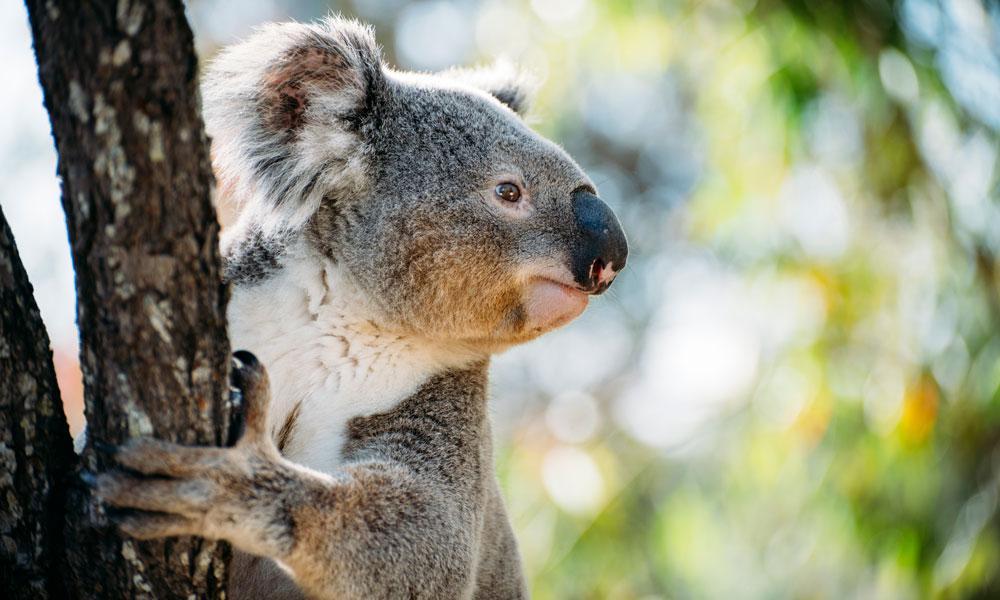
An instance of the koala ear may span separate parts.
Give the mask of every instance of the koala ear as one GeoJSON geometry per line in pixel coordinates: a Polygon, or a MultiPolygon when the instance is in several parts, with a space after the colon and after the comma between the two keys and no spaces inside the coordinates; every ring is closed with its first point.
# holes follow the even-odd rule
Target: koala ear
{"type": "Polygon", "coordinates": [[[287,36],[284,50],[276,56],[274,62],[265,66],[260,83],[259,103],[263,125],[275,133],[294,134],[305,125],[310,111],[317,117],[357,114],[371,107],[370,95],[376,93],[383,83],[382,58],[371,29],[357,22],[331,17],[314,26],[286,24],[276,26],[282,36],[287,36]]]}
{"type": "Polygon", "coordinates": [[[271,229],[295,229],[313,214],[324,196],[337,193],[339,187],[357,188],[366,174],[359,161],[364,125],[370,119],[386,89],[381,52],[370,28],[354,21],[333,17],[315,24],[284,23],[268,25],[257,30],[250,38],[221,52],[206,71],[203,84],[205,124],[212,141],[213,164],[220,187],[243,211],[250,210],[256,221],[271,229]]]}
{"type": "Polygon", "coordinates": [[[520,69],[512,63],[506,60],[499,60],[492,65],[481,67],[451,69],[440,74],[444,77],[458,81],[487,92],[520,116],[524,117],[530,108],[530,102],[538,85],[537,80],[530,74],[520,69]]]}

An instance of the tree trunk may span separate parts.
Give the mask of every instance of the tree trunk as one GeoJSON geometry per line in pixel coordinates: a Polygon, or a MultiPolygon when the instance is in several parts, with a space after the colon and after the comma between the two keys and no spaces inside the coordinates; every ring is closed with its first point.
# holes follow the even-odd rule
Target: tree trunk
{"type": "MultiPolygon", "coordinates": [[[[94,471],[108,466],[98,441],[115,444],[134,436],[151,435],[187,444],[222,444],[227,437],[229,348],[225,322],[226,288],[221,284],[216,219],[211,199],[213,183],[197,93],[197,66],[190,32],[181,0],[116,1],[27,0],[41,82],[59,156],[59,172],[76,277],[88,445],[81,458],[81,468],[94,471]]],[[[191,538],[148,543],[123,539],[107,524],[101,509],[81,486],[71,486],[65,514],[65,560],[69,567],[68,596],[102,598],[165,598],[218,597],[224,591],[228,550],[224,545],[191,538]]],[[[13,356],[27,369],[23,357],[13,356]]]]}
{"type": "Polygon", "coordinates": [[[0,211],[0,579],[7,589],[6,598],[27,599],[62,598],[66,591],[62,584],[62,521],[66,475],[74,461],[67,423],[61,408],[48,338],[6,220],[0,211]]]}

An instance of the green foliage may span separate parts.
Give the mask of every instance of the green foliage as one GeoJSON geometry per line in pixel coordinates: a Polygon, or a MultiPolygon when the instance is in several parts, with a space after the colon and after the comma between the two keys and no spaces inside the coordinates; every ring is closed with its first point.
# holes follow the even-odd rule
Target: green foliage
{"type": "MultiPolygon", "coordinates": [[[[908,38],[902,3],[724,3],[601,2],[588,5],[594,26],[539,41],[549,78],[540,102],[541,126],[593,171],[623,216],[636,251],[631,273],[623,276],[611,305],[590,310],[630,328],[630,367],[608,374],[593,386],[603,418],[598,434],[576,443],[540,425],[545,406],[530,405],[515,426],[502,471],[537,598],[697,598],[996,597],[1000,592],[1000,539],[996,516],[1000,425],[1000,317],[994,253],[997,249],[997,130],[957,102],[937,55],[946,49],[908,38]],[[635,382],[677,376],[670,369],[643,369],[643,361],[655,363],[661,322],[686,295],[662,282],[691,262],[728,282],[723,288],[742,317],[770,320],[755,330],[753,380],[733,391],[696,427],[676,436],[664,425],[662,442],[637,435],[629,425],[630,395],[644,394],[649,419],[674,420],[675,387],[635,382]],[[574,493],[599,499],[574,507],[571,475],[553,476],[549,455],[570,446],[590,458],[600,474],[596,490],[582,486],[574,493]],[[791,312],[764,317],[752,305],[786,294],[791,312]],[[982,167],[966,174],[975,193],[956,188],[954,169],[978,160],[982,167]],[[613,108],[639,111],[638,127],[613,108]],[[959,214],[967,209],[986,221],[973,224],[959,214]],[[776,343],[767,339],[784,327],[791,331],[776,343]],[[958,152],[942,164],[941,152],[958,152]]],[[[984,9],[973,13],[996,39],[997,26],[984,9]]],[[[714,377],[730,378],[731,362],[719,361],[714,377]]]]}

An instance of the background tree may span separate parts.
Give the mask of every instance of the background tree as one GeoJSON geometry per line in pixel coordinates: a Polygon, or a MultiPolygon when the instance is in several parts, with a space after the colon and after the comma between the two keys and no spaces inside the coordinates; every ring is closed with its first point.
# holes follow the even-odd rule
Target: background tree
{"type": "Polygon", "coordinates": [[[121,539],[86,489],[69,472],[102,470],[107,458],[99,448],[144,434],[190,444],[223,444],[228,426],[228,340],[225,327],[226,288],[221,284],[217,223],[211,198],[213,182],[197,94],[197,63],[183,4],[178,0],[95,2],[29,0],[28,7],[41,79],[59,157],[59,170],[76,277],[88,444],[79,460],[69,451],[68,433],[57,400],[48,342],[6,224],[0,232],[0,292],[4,296],[0,334],[0,392],[4,474],[0,486],[13,500],[0,508],[2,567],[6,597],[161,598],[218,597],[225,586],[228,548],[198,539],[141,542],[121,539]]]}

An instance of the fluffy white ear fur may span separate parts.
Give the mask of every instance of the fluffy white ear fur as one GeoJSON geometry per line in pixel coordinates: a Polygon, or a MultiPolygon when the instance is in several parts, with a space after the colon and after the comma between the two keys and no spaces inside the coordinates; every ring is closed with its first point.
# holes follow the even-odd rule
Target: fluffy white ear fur
{"type": "Polygon", "coordinates": [[[530,73],[520,69],[513,63],[507,60],[499,59],[491,65],[471,68],[455,68],[439,73],[443,77],[455,80],[486,92],[498,100],[523,118],[530,108],[530,102],[536,91],[539,83],[536,77],[530,73]]]}
{"type": "Polygon", "coordinates": [[[248,39],[221,52],[204,73],[202,88],[206,128],[212,140],[212,157],[221,200],[237,207],[240,221],[252,223],[266,235],[297,229],[315,212],[325,193],[356,192],[366,184],[357,124],[360,114],[372,107],[371,97],[383,87],[382,55],[370,28],[355,21],[332,17],[315,24],[284,23],[266,25],[256,30],[248,39]]]}

